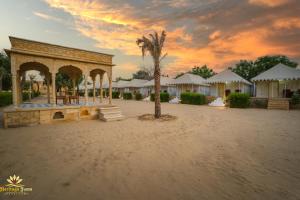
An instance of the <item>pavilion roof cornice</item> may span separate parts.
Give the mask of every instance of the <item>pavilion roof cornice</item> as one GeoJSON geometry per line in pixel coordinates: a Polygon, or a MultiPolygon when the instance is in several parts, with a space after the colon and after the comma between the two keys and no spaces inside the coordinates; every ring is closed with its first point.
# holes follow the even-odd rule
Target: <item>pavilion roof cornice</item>
{"type": "Polygon", "coordinates": [[[113,55],[106,54],[90,51],[79,49],[57,45],[40,42],[24,39],[13,37],[9,37],[12,46],[11,49],[5,49],[5,51],[8,55],[11,53],[16,53],[21,54],[41,56],[45,57],[61,59],[77,61],[86,62],[110,66],[113,66],[112,60],[113,55]]]}
{"type": "Polygon", "coordinates": [[[21,54],[25,55],[36,56],[50,58],[55,59],[68,60],[80,62],[95,64],[109,66],[115,66],[115,64],[110,63],[106,63],[95,61],[83,59],[70,57],[64,56],[56,56],[44,54],[43,53],[33,52],[18,50],[4,49],[4,50],[8,56],[12,53],[21,54]]]}

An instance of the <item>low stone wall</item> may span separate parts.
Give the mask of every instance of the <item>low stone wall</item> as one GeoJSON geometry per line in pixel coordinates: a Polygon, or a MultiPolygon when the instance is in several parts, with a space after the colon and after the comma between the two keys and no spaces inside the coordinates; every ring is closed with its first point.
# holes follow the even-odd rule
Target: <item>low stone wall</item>
{"type": "Polygon", "coordinates": [[[250,100],[250,107],[253,108],[265,108],[265,110],[268,106],[268,98],[267,98],[251,97],[250,100]]]}
{"type": "Polygon", "coordinates": [[[99,106],[80,106],[76,107],[61,107],[43,108],[37,109],[39,108],[27,109],[8,109],[3,112],[3,127],[5,128],[25,126],[31,126],[39,124],[48,124],[53,123],[57,121],[77,121],[83,119],[99,119],[99,106]]]}

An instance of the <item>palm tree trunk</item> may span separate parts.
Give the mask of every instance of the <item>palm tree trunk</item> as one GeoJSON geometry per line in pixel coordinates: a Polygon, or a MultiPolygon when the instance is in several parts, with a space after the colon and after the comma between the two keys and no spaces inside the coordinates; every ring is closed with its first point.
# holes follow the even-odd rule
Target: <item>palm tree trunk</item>
{"type": "Polygon", "coordinates": [[[161,116],[161,112],[160,95],[160,70],[159,61],[155,61],[155,69],[154,73],[155,83],[155,118],[160,118],[161,116]]]}

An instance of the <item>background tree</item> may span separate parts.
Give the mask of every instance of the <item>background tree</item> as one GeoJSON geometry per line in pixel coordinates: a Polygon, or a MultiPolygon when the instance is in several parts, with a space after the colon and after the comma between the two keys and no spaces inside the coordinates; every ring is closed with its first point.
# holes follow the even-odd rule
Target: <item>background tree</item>
{"type": "Polygon", "coordinates": [[[0,93],[2,90],[2,82],[3,78],[6,74],[6,71],[4,67],[0,66],[0,93]]]}
{"type": "Polygon", "coordinates": [[[143,70],[140,70],[138,71],[132,75],[133,77],[133,79],[138,79],[151,80],[153,77],[154,76],[150,74],[151,72],[143,70]]]}
{"type": "Polygon", "coordinates": [[[295,68],[297,67],[298,63],[295,62],[290,60],[287,56],[281,55],[277,55],[275,56],[267,56],[259,57],[254,63],[256,69],[258,74],[267,70],[280,63],[281,63],[290,67],[295,68]]]}
{"type": "Polygon", "coordinates": [[[298,63],[295,62],[290,60],[287,56],[281,55],[278,55],[274,56],[265,56],[257,58],[254,62],[252,61],[242,60],[238,63],[232,69],[233,71],[249,81],[256,76],[269,69],[280,63],[281,63],[290,67],[296,68],[298,64],[298,63]]]}
{"type": "Polygon", "coordinates": [[[161,116],[160,92],[160,64],[163,59],[167,54],[162,55],[162,51],[166,37],[166,34],[163,30],[160,37],[156,31],[154,34],[149,34],[150,39],[144,36],[136,41],[137,45],[141,48],[143,58],[147,52],[150,54],[153,59],[154,67],[155,97],[155,118],[160,118],[161,116]]]}
{"type": "Polygon", "coordinates": [[[186,73],[180,72],[182,73],[178,73],[175,77],[175,79],[179,78],[180,77],[186,73]]]}
{"type": "Polygon", "coordinates": [[[193,69],[191,71],[192,74],[198,75],[205,79],[210,77],[216,74],[213,70],[207,67],[207,65],[203,65],[202,67],[197,66],[193,67],[193,69]]]}
{"type": "Polygon", "coordinates": [[[61,91],[61,89],[66,87],[71,88],[72,88],[72,81],[67,74],[62,73],[58,72],[60,73],[57,73],[56,78],[56,86],[58,91],[61,91]]]}
{"type": "Polygon", "coordinates": [[[29,74],[28,76],[30,80],[29,93],[29,101],[31,101],[32,97],[32,89],[34,81],[34,80],[36,77],[37,76],[33,74],[29,74]]]}
{"type": "Polygon", "coordinates": [[[3,90],[10,90],[11,88],[11,73],[10,60],[8,56],[3,52],[1,52],[0,55],[0,91],[3,90]]]}
{"type": "Polygon", "coordinates": [[[117,77],[116,80],[117,81],[123,80],[124,81],[129,81],[133,79],[128,78],[130,79],[123,78],[120,76],[121,77],[117,77]]]}
{"type": "Polygon", "coordinates": [[[236,73],[245,79],[249,81],[251,80],[251,78],[255,77],[256,71],[254,64],[252,61],[242,60],[240,62],[236,64],[234,68],[229,68],[234,72],[236,73]]]}

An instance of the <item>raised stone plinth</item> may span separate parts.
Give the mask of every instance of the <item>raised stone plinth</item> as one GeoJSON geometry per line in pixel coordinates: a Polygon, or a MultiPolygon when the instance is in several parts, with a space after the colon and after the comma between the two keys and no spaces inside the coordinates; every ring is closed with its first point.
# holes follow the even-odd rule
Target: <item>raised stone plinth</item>
{"type": "Polygon", "coordinates": [[[120,120],[124,118],[121,112],[120,108],[110,105],[93,105],[83,106],[79,105],[73,106],[57,106],[53,107],[48,105],[47,106],[37,105],[39,106],[32,105],[31,107],[15,108],[11,107],[4,110],[3,115],[3,127],[5,128],[25,126],[31,126],[41,124],[49,124],[62,121],[76,121],[86,119],[90,120],[95,119],[100,119],[104,121],[120,120]]]}

